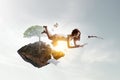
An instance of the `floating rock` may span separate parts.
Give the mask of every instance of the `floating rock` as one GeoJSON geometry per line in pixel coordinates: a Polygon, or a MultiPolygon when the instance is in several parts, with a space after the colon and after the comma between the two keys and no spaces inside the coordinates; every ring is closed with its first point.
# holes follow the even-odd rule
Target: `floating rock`
{"type": "Polygon", "coordinates": [[[18,50],[18,53],[23,59],[24,60],[27,62],[31,63],[32,65],[39,68],[44,66],[50,63],[46,62],[51,59],[51,54],[56,60],[64,56],[64,53],[60,51],[56,51],[51,48],[50,45],[47,44],[41,41],[39,42],[31,43],[27,45],[24,46],[18,50]]]}

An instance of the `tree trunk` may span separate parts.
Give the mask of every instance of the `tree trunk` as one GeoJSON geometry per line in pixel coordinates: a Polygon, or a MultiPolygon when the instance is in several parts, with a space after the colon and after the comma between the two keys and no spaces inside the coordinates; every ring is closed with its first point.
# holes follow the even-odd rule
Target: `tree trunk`
{"type": "Polygon", "coordinates": [[[40,35],[39,37],[39,43],[40,41],[40,35]]]}

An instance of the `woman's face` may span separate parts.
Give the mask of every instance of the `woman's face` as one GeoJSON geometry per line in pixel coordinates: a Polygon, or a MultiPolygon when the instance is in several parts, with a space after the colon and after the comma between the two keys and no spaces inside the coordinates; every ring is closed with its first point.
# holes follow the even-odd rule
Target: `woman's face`
{"type": "Polygon", "coordinates": [[[76,38],[80,37],[80,33],[79,31],[75,37],[76,38]]]}
{"type": "Polygon", "coordinates": [[[77,34],[72,37],[75,38],[78,40],[80,40],[80,32],[77,33],[77,34]]]}

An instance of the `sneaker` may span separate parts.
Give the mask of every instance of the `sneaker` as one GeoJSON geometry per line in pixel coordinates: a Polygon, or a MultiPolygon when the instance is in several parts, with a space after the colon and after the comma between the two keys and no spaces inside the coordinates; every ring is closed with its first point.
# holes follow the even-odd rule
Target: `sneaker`
{"type": "Polygon", "coordinates": [[[54,63],[52,64],[57,65],[59,63],[61,63],[55,59],[50,59],[46,62],[49,63],[54,63]]]}

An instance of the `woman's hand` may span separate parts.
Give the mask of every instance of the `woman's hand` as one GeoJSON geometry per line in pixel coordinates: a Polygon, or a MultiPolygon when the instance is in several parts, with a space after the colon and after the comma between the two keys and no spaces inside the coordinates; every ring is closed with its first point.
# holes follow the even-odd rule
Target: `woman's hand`
{"type": "Polygon", "coordinates": [[[76,47],[83,47],[89,43],[85,43],[82,45],[76,45],[76,47]]]}
{"type": "Polygon", "coordinates": [[[77,45],[74,47],[81,47],[81,45],[77,45]]]}

